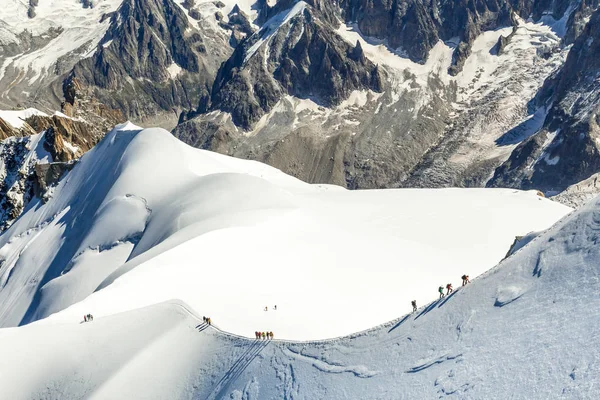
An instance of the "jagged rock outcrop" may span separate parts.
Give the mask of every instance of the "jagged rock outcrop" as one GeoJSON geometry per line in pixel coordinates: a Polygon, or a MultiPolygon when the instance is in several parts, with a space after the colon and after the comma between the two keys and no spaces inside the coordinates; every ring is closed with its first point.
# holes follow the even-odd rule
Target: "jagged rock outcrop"
{"type": "Polygon", "coordinates": [[[206,40],[200,28],[191,24],[184,10],[172,0],[125,0],[111,18],[110,26],[93,57],[82,60],[76,64],[63,87],[73,86],[75,80],[80,89],[110,108],[122,111],[127,118],[150,119],[162,114],[167,119],[176,120],[182,110],[196,107],[200,98],[207,95],[221,60],[231,53],[228,49],[206,40]]]}
{"type": "MultiPolygon", "coordinates": [[[[339,1],[343,19],[363,35],[383,39],[388,49],[397,49],[414,61],[423,63],[440,40],[449,40],[454,50],[449,71],[457,80],[443,78],[441,82],[430,73],[424,84],[423,77],[412,79],[408,68],[391,80],[382,73],[396,68],[394,60],[377,68],[381,88],[389,88],[389,100],[366,105],[349,120],[337,117],[336,106],[354,90],[379,90],[367,84],[357,85],[337,96],[339,86],[333,81],[327,83],[329,92],[315,94],[324,80],[317,69],[303,76],[312,62],[297,57],[305,54],[301,35],[318,35],[349,46],[344,63],[356,62],[359,70],[366,70],[361,63],[370,61],[360,42],[350,45],[337,35],[338,21],[330,22],[329,11],[336,15],[340,11],[321,2],[312,2],[301,7],[292,0],[285,0],[271,7],[265,1],[258,4],[261,31],[241,43],[219,72],[210,101],[203,100],[196,118],[183,118],[173,134],[190,144],[241,157],[262,160],[308,181],[338,183],[350,188],[397,187],[485,186],[496,168],[510,156],[514,145],[526,139],[544,116],[532,100],[544,80],[561,66],[567,53],[565,34],[576,31],[574,27],[595,7],[595,0],[584,2],[530,0],[525,2],[483,1],[474,5],[467,2],[391,1],[339,1]],[[471,53],[471,46],[483,31],[493,30],[506,27],[484,51],[487,65],[471,64],[465,75],[460,71],[471,53]],[[312,100],[325,107],[325,118],[318,111],[294,116],[294,100],[284,99],[290,96],[312,100]],[[552,25],[552,30],[525,22],[530,19],[552,25]],[[390,88],[402,81],[406,91],[390,88]],[[454,111],[443,102],[457,102],[454,111]],[[377,124],[371,129],[367,123],[377,124]]],[[[332,69],[327,55],[322,58],[325,69],[332,69]]],[[[476,59],[481,59],[483,53],[479,44],[476,59]]],[[[318,46],[311,42],[304,47],[310,49],[318,46]]],[[[442,61],[433,61],[425,70],[442,61]]],[[[424,73],[415,67],[417,74],[424,73]]]]}
{"type": "MultiPolygon", "coordinates": [[[[12,125],[0,117],[0,133],[3,140],[0,144],[0,231],[6,229],[21,213],[29,201],[35,196],[46,198],[50,187],[57,183],[64,173],[70,169],[73,162],[99,142],[106,132],[102,126],[91,124],[87,121],[57,114],[49,116],[39,112],[25,112],[18,127],[12,125]]],[[[106,115],[102,117],[97,116],[104,124],[117,121],[114,116],[106,115]]],[[[91,112],[86,114],[92,117],[96,114],[91,112]]]]}
{"type": "Polygon", "coordinates": [[[348,97],[353,90],[370,89],[380,93],[382,86],[382,73],[377,66],[365,57],[359,45],[352,47],[339,37],[328,23],[324,21],[316,10],[302,0],[288,9],[280,12],[268,20],[260,31],[238,46],[231,57],[219,70],[212,92],[210,105],[201,111],[221,110],[230,113],[235,124],[248,130],[286,94],[313,99],[325,106],[335,106],[348,97]]]}
{"type": "Polygon", "coordinates": [[[274,109],[258,122],[250,133],[236,127],[229,114],[222,112],[211,112],[181,123],[173,132],[175,136],[191,145],[242,158],[254,159],[267,163],[308,182],[336,184],[350,188],[376,188],[389,187],[406,178],[406,174],[422,156],[438,139],[447,123],[446,119],[452,110],[451,103],[455,95],[455,89],[445,88],[435,76],[430,77],[429,84],[436,89],[431,91],[419,86],[417,77],[407,74],[392,77],[383,93],[368,91],[356,91],[338,107],[326,108],[308,100],[301,100],[288,95],[282,98],[274,109]],[[400,95],[400,86],[410,87],[409,91],[400,95]]]}
{"type": "Polygon", "coordinates": [[[67,162],[53,162],[55,153],[64,159],[72,159],[75,154],[82,154],[73,148],[69,149],[62,148],[63,153],[58,152],[65,143],[59,134],[47,135],[54,128],[51,128],[39,135],[23,137],[12,137],[0,143],[0,232],[8,228],[20,215],[31,199],[36,196],[45,201],[51,194],[51,190],[73,165],[73,161],[67,162]]]}
{"type": "MultiPolygon", "coordinates": [[[[522,141],[530,124],[537,123],[537,117],[532,120],[528,104],[547,77],[560,67],[566,55],[559,36],[546,27],[520,21],[517,29],[508,27],[488,35],[487,44],[480,43],[468,65],[468,71],[454,78],[447,75],[451,49],[439,44],[435,52],[436,59],[423,66],[403,60],[396,64],[396,55],[385,56],[385,48],[362,41],[350,46],[348,58],[355,60],[372,59],[384,61],[379,68],[385,72],[382,94],[363,91],[355,96],[362,99],[356,107],[354,100],[339,106],[323,107],[287,93],[282,98],[274,97],[276,104],[247,131],[239,130],[240,125],[221,108],[213,107],[210,111],[179,125],[174,132],[176,136],[192,145],[240,157],[260,160],[308,181],[334,183],[351,188],[485,186],[496,167],[509,157],[513,144],[522,141]],[[503,42],[503,50],[498,53],[498,42],[503,42]]],[[[263,52],[270,55],[278,52],[272,46],[263,52]]],[[[257,96],[249,88],[246,96],[257,96]]],[[[344,36],[347,27],[337,32],[344,36]]],[[[269,64],[258,63],[259,68],[269,64]]]]}
{"type": "MultiPolygon", "coordinates": [[[[69,94],[62,91],[77,83],[79,95],[93,99],[109,110],[118,110],[127,118],[150,124],[173,128],[181,112],[196,109],[200,99],[208,96],[220,64],[232,54],[229,38],[235,38],[232,43],[237,44],[250,34],[253,27],[249,17],[241,11],[232,14],[229,21],[219,25],[212,15],[206,15],[205,4],[187,0],[182,4],[174,0],[130,0],[103,2],[82,0],[66,3],[58,9],[51,7],[40,9],[40,15],[29,22],[19,24],[19,19],[26,18],[28,3],[12,2],[7,13],[11,21],[2,21],[3,14],[0,10],[0,64],[4,65],[0,77],[0,108],[11,108],[16,104],[54,111],[69,94]],[[43,58],[34,54],[46,54],[43,58]]],[[[32,8],[39,0],[31,0],[32,8]]]]}
{"type": "Polygon", "coordinates": [[[241,10],[237,4],[232,9],[227,16],[227,22],[224,22],[222,16],[218,16],[219,24],[222,28],[231,31],[231,36],[229,42],[233,48],[237,47],[241,42],[255,32],[249,16],[241,10]]]}
{"type": "Polygon", "coordinates": [[[61,178],[74,167],[75,162],[52,162],[48,163],[36,163],[34,170],[34,179],[33,192],[35,196],[42,198],[43,201],[47,201],[49,189],[57,185],[61,178]]]}
{"type": "Polygon", "coordinates": [[[5,230],[20,214],[33,195],[33,186],[35,179],[32,173],[35,164],[31,162],[32,157],[27,157],[30,151],[28,147],[30,141],[30,137],[21,138],[13,137],[13,138],[0,142],[0,231],[5,230]]]}
{"type": "Polygon", "coordinates": [[[22,137],[32,135],[37,132],[28,124],[24,123],[22,127],[15,127],[0,117],[0,140],[6,139],[10,137],[22,137]]]}
{"type": "Polygon", "coordinates": [[[541,104],[548,107],[548,113],[542,129],[519,145],[508,160],[497,169],[487,186],[515,187],[528,189],[535,188],[549,192],[560,192],[575,183],[586,179],[600,170],[600,10],[594,13],[585,29],[573,45],[564,66],[557,75],[547,80],[538,100],[541,104]]]}
{"type": "Polygon", "coordinates": [[[505,37],[501,35],[497,43],[492,50],[492,53],[496,55],[501,55],[503,54],[506,47],[510,42],[512,36],[515,34],[516,30],[516,26],[513,27],[513,32],[509,35],[505,37]]]}

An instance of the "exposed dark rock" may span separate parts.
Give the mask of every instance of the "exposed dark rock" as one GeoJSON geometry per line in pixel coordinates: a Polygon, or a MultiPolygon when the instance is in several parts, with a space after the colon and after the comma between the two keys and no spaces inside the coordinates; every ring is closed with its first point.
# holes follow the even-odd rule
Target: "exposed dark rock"
{"type": "Polygon", "coordinates": [[[27,147],[28,143],[28,137],[9,141],[4,141],[0,143],[0,163],[3,163],[0,175],[0,232],[9,227],[21,213],[24,207],[33,196],[33,184],[34,180],[33,175],[29,173],[34,167],[27,162],[26,155],[29,151],[27,147]]]}
{"type": "Polygon", "coordinates": [[[326,21],[321,20],[318,13],[311,6],[307,5],[294,16],[288,18],[289,9],[272,17],[259,32],[238,46],[231,57],[219,70],[212,92],[210,109],[225,111],[231,113],[234,123],[248,130],[286,94],[304,98],[312,98],[327,106],[337,105],[354,90],[367,89],[381,91],[381,72],[373,63],[362,56],[362,49],[353,47],[340,38],[326,21]]]}
{"type": "MultiPolygon", "coordinates": [[[[174,131],[175,136],[194,146],[209,149],[233,156],[266,162],[287,173],[312,183],[332,183],[351,188],[373,188],[390,187],[405,179],[407,174],[429,148],[437,142],[447,123],[443,118],[451,111],[451,103],[454,98],[452,89],[446,88],[433,76],[430,82],[431,92],[423,88],[416,88],[398,99],[388,85],[383,93],[363,91],[352,94],[360,100],[353,100],[339,108],[318,107],[315,103],[301,112],[293,106],[301,101],[290,97],[282,98],[275,109],[270,112],[267,118],[268,123],[257,124],[251,135],[247,135],[235,125],[226,113],[217,112],[200,115],[182,122],[174,131]],[[426,106],[418,106],[424,96],[432,99],[426,106]]],[[[407,84],[416,77],[406,76],[407,84]]]]}
{"type": "Polygon", "coordinates": [[[584,30],[587,24],[587,22],[595,10],[597,10],[600,6],[600,0],[580,0],[576,4],[576,8],[570,15],[566,26],[567,30],[564,39],[565,44],[572,44],[584,30]]]}
{"type": "Polygon", "coordinates": [[[496,170],[487,186],[508,186],[528,189],[535,188],[549,192],[558,192],[577,182],[584,180],[600,170],[600,130],[599,125],[600,103],[600,10],[594,13],[585,29],[574,43],[564,66],[557,75],[548,80],[540,95],[540,103],[550,106],[543,128],[533,136],[519,145],[508,160],[496,170]]]}
{"type": "Polygon", "coordinates": [[[446,41],[457,38],[461,41],[456,48],[449,72],[454,75],[460,72],[466,59],[470,54],[473,41],[482,31],[515,25],[513,13],[525,19],[531,16],[537,21],[549,12],[555,19],[560,19],[570,6],[571,0],[519,0],[481,0],[476,2],[447,0],[440,1],[424,0],[338,0],[347,23],[356,23],[364,35],[386,40],[392,49],[401,48],[410,59],[416,62],[424,63],[430,51],[440,39],[446,41]]]}
{"type": "MultiPolygon", "coordinates": [[[[81,92],[85,92],[111,109],[121,110],[126,117],[138,119],[152,118],[162,114],[165,118],[176,119],[181,110],[195,108],[200,98],[208,93],[219,62],[230,54],[229,50],[215,45],[208,54],[207,45],[200,31],[190,25],[184,11],[172,0],[126,0],[111,18],[111,25],[93,57],[84,59],[76,64],[64,85],[66,100],[73,104],[71,91],[72,81],[77,80],[81,92]]],[[[191,8],[194,4],[188,0],[185,5],[191,8]]]]}
{"type": "Polygon", "coordinates": [[[39,195],[43,200],[46,190],[60,178],[64,172],[70,169],[73,161],[81,156],[99,142],[108,130],[104,124],[115,122],[114,115],[108,114],[100,116],[90,109],[85,115],[91,120],[102,121],[98,124],[57,115],[51,116],[36,115],[28,118],[23,122],[23,126],[17,129],[0,119],[0,132],[2,139],[9,138],[0,142],[0,231],[6,229],[20,215],[24,208],[34,195],[39,195]],[[50,161],[61,161],[51,165],[38,163],[37,154],[40,144],[50,155],[50,161]],[[41,142],[34,142],[28,136],[42,132],[41,142]]]}
{"type": "Polygon", "coordinates": [[[500,36],[496,45],[492,48],[491,53],[495,55],[502,55],[504,51],[504,49],[509,42],[509,41],[508,37],[500,36]]]}
{"type": "Polygon", "coordinates": [[[229,30],[231,30],[231,34],[229,42],[233,49],[236,47],[244,40],[255,32],[249,17],[236,5],[235,5],[228,15],[228,21],[224,23],[222,16],[218,19],[222,28],[229,30]]]}
{"type": "Polygon", "coordinates": [[[74,166],[76,162],[54,162],[50,163],[37,163],[35,166],[35,183],[33,187],[34,195],[41,198],[45,201],[47,199],[45,195],[50,187],[57,185],[66,172],[70,171],[74,166]]]}
{"type": "Polygon", "coordinates": [[[229,44],[233,47],[237,47],[245,38],[246,40],[246,34],[237,30],[233,30],[230,37],[229,44]]]}
{"type": "Polygon", "coordinates": [[[28,18],[32,19],[35,18],[36,14],[35,9],[39,4],[39,0],[29,0],[29,5],[27,13],[28,17],[28,18]]]}
{"type": "Polygon", "coordinates": [[[250,35],[255,32],[249,17],[235,5],[231,11],[228,15],[228,28],[237,30],[246,34],[246,35],[250,35]]]}

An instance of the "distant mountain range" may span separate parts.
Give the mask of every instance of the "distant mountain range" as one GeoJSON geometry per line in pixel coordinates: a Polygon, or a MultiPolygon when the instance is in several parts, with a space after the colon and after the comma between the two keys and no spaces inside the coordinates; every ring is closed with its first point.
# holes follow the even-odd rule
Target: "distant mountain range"
{"type": "Polygon", "coordinates": [[[600,171],[598,128],[600,57],[598,1],[486,0],[474,4],[464,1],[390,0],[293,1],[103,0],[51,0],[41,4],[12,1],[0,11],[0,105],[6,109],[33,107],[47,113],[59,110],[69,117],[90,120],[90,114],[114,122],[129,119],[141,124],[171,128],[175,136],[194,146],[267,163],[309,182],[333,183],[352,188],[415,187],[509,187],[540,190],[549,195],[557,194],[600,171]]]}

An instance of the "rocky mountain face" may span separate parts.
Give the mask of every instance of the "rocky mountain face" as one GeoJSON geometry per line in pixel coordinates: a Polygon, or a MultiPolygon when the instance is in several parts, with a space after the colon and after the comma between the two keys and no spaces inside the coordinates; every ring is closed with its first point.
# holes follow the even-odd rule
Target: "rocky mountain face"
{"type": "Polygon", "coordinates": [[[91,148],[116,124],[128,118],[145,119],[154,124],[174,125],[181,109],[195,107],[211,85],[221,61],[230,55],[232,50],[229,46],[221,46],[230,39],[223,28],[206,35],[200,33],[202,29],[211,30],[189,16],[190,11],[172,0],[107,0],[85,3],[53,0],[41,7],[31,3],[26,13],[19,3],[12,3],[0,12],[0,103],[18,109],[23,104],[34,105],[45,111],[60,109],[62,113],[50,116],[41,112],[16,118],[16,126],[0,117],[0,137],[5,140],[0,157],[2,174],[0,178],[0,229],[5,229],[16,218],[33,195],[44,196],[71,163],[91,148]]]}
{"type": "Polygon", "coordinates": [[[64,83],[65,87],[71,87],[76,80],[79,88],[109,107],[122,111],[127,118],[139,120],[162,113],[172,120],[177,120],[181,111],[196,107],[201,97],[207,95],[221,60],[229,55],[229,51],[206,40],[201,30],[190,23],[184,9],[171,0],[125,0],[110,18],[110,26],[93,56],[77,63],[64,83]]]}
{"type": "MultiPolygon", "coordinates": [[[[423,3],[397,2],[339,2],[341,13],[311,4],[279,2],[283,10],[265,22],[263,28],[238,46],[217,77],[210,101],[199,108],[200,115],[181,123],[173,133],[190,144],[240,157],[264,161],[306,180],[340,184],[350,188],[401,187],[485,186],[497,167],[507,159],[518,144],[538,130],[546,114],[532,104],[547,79],[560,70],[569,51],[566,36],[594,5],[563,2],[520,4],[483,2],[472,10],[464,4],[462,10],[468,10],[467,26],[459,19],[458,3],[431,5],[440,15],[429,18],[423,3]],[[344,79],[342,91],[325,78],[317,81],[342,101],[333,102],[307,82],[319,74],[309,70],[313,58],[298,59],[296,54],[308,54],[316,39],[306,43],[298,33],[349,46],[342,64],[368,72],[371,66],[354,64],[352,52],[375,65],[380,84],[368,86],[369,79],[344,79]],[[530,15],[541,24],[523,20],[520,15],[530,15]],[[457,62],[457,53],[467,49],[462,61],[457,62]],[[294,74],[297,70],[306,71],[308,79],[294,74]],[[416,46],[409,51],[405,42],[416,46]]],[[[273,15],[275,7],[267,9],[273,15]]]]}
{"type": "Polygon", "coordinates": [[[563,65],[567,52],[561,47],[561,39],[551,30],[545,27],[521,22],[519,26],[503,30],[496,42],[491,39],[482,47],[480,38],[473,56],[466,61],[466,68],[477,71],[474,76],[460,73],[457,80],[461,94],[455,105],[456,112],[439,139],[413,167],[401,185],[405,187],[484,187],[497,166],[509,157],[516,145],[540,128],[545,114],[545,109],[533,106],[532,100],[548,78],[563,65]],[[486,62],[493,62],[497,67],[486,66],[486,62]]]}
{"type": "Polygon", "coordinates": [[[349,188],[401,187],[495,186],[541,189],[552,195],[598,171],[596,140],[598,95],[597,78],[597,0],[482,0],[478,2],[413,0],[336,0],[222,2],[202,0],[106,0],[86,5],[70,0],[59,3],[65,15],[78,16],[81,23],[49,24],[58,11],[36,6],[32,17],[19,7],[0,12],[0,59],[5,67],[0,72],[0,102],[59,106],[66,115],[106,128],[110,121],[133,119],[136,123],[175,127],[173,134],[192,145],[239,157],[261,160],[307,181],[339,184],[349,188]],[[40,56],[51,54],[57,43],[69,50],[47,60],[47,67],[41,68],[40,56]],[[33,28],[20,30],[1,13],[24,18],[22,24],[33,28]],[[69,46],[65,45],[75,26],[86,34],[69,46]]]}
{"type": "Polygon", "coordinates": [[[572,185],[557,195],[552,199],[573,208],[578,208],[590,201],[600,193],[600,173],[595,173],[594,175],[582,181],[572,185]]]}
{"type": "Polygon", "coordinates": [[[547,107],[548,113],[542,128],[519,145],[508,160],[497,169],[492,179],[488,182],[488,186],[506,186],[524,188],[537,188],[550,192],[559,192],[576,182],[585,180],[600,170],[600,11],[596,11],[591,17],[587,25],[572,47],[563,68],[554,76],[547,80],[537,100],[540,106],[547,107]]]}
{"type": "Polygon", "coordinates": [[[413,0],[339,0],[344,20],[349,23],[355,23],[364,35],[384,40],[391,48],[398,48],[413,61],[421,63],[426,61],[430,52],[439,40],[446,41],[458,39],[453,55],[453,60],[448,72],[454,75],[461,71],[465,61],[471,53],[473,42],[482,32],[508,26],[515,25],[515,16],[525,19],[530,17],[535,21],[539,21],[545,15],[550,15],[557,20],[563,16],[571,4],[567,1],[539,1],[483,0],[475,2],[447,0],[443,1],[413,0]]]}
{"type": "MultiPolygon", "coordinates": [[[[75,119],[62,114],[49,116],[42,113],[27,110],[23,111],[0,112],[0,134],[4,139],[0,144],[0,232],[8,228],[21,213],[33,196],[38,196],[43,199],[51,195],[52,188],[77,159],[99,142],[106,132],[103,128],[80,119],[75,119]]],[[[118,120],[107,115],[103,122],[114,125],[118,120]]]]}
{"type": "Polygon", "coordinates": [[[359,42],[354,46],[349,45],[338,36],[333,28],[315,9],[301,0],[291,7],[278,13],[265,22],[260,31],[238,46],[232,56],[220,69],[213,88],[210,102],[201,112],[220,110],[231,114],[233,122],[244,129],[250,129],[264,114],[269,112],[285,94],[303,98],[313,98],[326,107],[337,106],[349,96],[352,91],[370,89],[376,92],[382,92],[382,76],[376,65],[366,58],[359,42]]]}
{"type": "Polygon", "coordinates": [[[12,140],[6,140],[0,143],[0,183],[0,230],[3,231],[19,216],[33,195],[35,179],[34,171],[35,165],[27,156],[30,151],[29,145],[31,136],[23,138],[12,138],[12,140]]]}
{"type": "Polygon", "coordinates": [[[182,111],[196,108],[201,98],[208,95],[221,62],[230,56],[233,50],[229,43],[231,30],[240,28],[240,21],[219,21],[213,16],[208,22],[201,18],[193,2],[182,3],[174,0],[108,0],[87,4],[72,0],[61,2],[51,0],[55,3],[23,21],[24,29],[16,24],[10,25],[4,21],[16,22],[26,14],[17,3],[4,12],[0,11],[0,61],[5,64],[0,74],[0,104],[10,108],[20,105],[32,106],[46,111],[59,109],[63,100],[73,103],[74,98],[91,98],[108,110],[120,111],[127,119],[174,127],[182,111]]]}
{"type": "Polygon", "coordinates": [[[63,99],[62,84],[65,77],[79,60],[92,54],[109,26],[109,15],[119,6],[120,0],[100,0],[90,8],[78,0],[69,1],[45,0],[40,6],[37,2],[4,2],[0,11],[0,85],[0,108],[5,109],[24,107],[34,107],[43,111],[58,110],[63,99]]]}

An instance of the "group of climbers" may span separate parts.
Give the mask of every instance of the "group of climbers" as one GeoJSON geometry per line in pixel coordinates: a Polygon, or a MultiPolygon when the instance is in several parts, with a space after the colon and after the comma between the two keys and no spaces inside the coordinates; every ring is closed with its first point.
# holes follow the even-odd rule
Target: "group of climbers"
{"type": "Polygon", "coordinates": [[[93,321],[93,315],[91,314],[86,314],[88,315],[84,315],[84,322],[88,322],[93,321]]]}
{"type": "MultiPolygon", "coordinates": [[[[453,292],[453,288],[451,283],[448,283],[446,286],[447,291],[445,295],[444,295],[442,286],[440,286],[438,290],[440,294],[440,298],[442,298],[446,295],[448,295],[453,292]]],[[[462,286],[465,286],[466,284],[470,283],[469,276],[465,274],[461,277],[462,281],[462,286]]]]}
{"type": "Polygon", "coordinates": [[[453,292],[453,288],[451,283],[448,283],[446,286],[447,292],[448,293],[444,294],[444,287],[442,286],[441,285],[438,289],[438,291],[440,295],[439,299],[443,298],[453,292]]]}
{"type": "MultiPolygon", "coordinates": [[[[255,338],[258,339],[268,339],[266,340],[273,339],[273,336],[274,338],[273,332],[266,332],[256,331],[255,334],[255,338]]],[[[277,305],[275,305],[271,308],[274,310],[277,310],[277,305]]],[[[268,306],[265,306],[264,311],[268,311],[269,310],[268,306]]]]}
{"type": "MultiPolygon", "coordinates": [[[[268,340],[274,338],[273,332],[265,332],[255,331],[255,338],[258,339],[268,340]]],[[[445,287],[441,286],[437,289],[440,295],[440,299],[453,292],[453,287],[451,283],[447,283],[446,288],[447,292],[444,295],[444,288],[445,287]]],[[[470,283],[469,276],[465,274],[461,277],[462,281],[462,286],[464,286],[469,283],[470,283]]],[[[412,300],[411,304],[413,308],[413,312],[417,312],[417,304],[416,300],[412,300]]],[[[93,320],[93,315],[89,314],[83,317],[85,322],[93,320]]],[[[211,325],[211,318],[203,316],[203,321],[209,325],[211,325]]],[[[277,306],[274,306],[273,309],[277,311],[277,306]]],[[[268,307],[265,307],[264,311],[268,311],[268,307]]]]}
{"type": "MultiPolygon", "coordinates": [[[[256,331],[255,334],[255,338],[258,339],[265,339],[267,340],[271,339],[271,341],[274,337],[273,331],[265,332],[256,331]]],[[[203,322],[209,325],[212,325],[211,318],[209,317],[203,316],[203,322]]],[[[84,321],[88,317],[87,321],[91,320],[89,318],[93,318],[89,313],[88,316],[84,316],[84,321]]]]}
{"type": "Polygon", "coordinates": [[[256,339],[273,339],[274,337],[274,336],[273,332],[264,332],[256,331],[255,334],[256,339]]]}
{"type": "MultiPolygon", "coordinates": [[[[448,292],[444,293],[444,286],[440,286],[438,289],[440,299],[446,297],[444,296],[448,295],[454,291],[451,283],[448,283],[445,287],[447,291],[448,292]]],[[[469,276],[465,274],[461,277],[462,281],[462,286],[465,286],[466,284],[470,283],[469,276]]],[[[417,307],[416,300],[412,300],[411,304],[413,308],[413,312],[417,312],[417,307]]]]}

